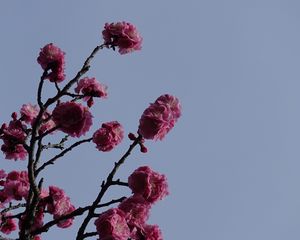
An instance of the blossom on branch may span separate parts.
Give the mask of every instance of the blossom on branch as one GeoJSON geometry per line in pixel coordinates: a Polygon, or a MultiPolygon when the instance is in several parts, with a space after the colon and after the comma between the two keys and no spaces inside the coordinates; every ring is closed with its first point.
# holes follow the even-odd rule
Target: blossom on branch
{"type": "Polygon", "coordinates": [[[109,45],[114,48],[114,47],[118,47],[119,48],[119,52],[120,54],[124,54],[132,52],[136,50],[141,50],[142,38],[138,32],[135,26],[129,23],[122,21],[124,22],[110,23],[106,23],[102,32],[103,37],[106,45],[109,45]]]}
{"type": "Polygon", "coordinates": [[[149,203],[153,203],[157,201],[162,199],[169,194],[168,189],[167,179],[166,179],[165,175],[159,173],[152,170],[150,167],[146,166],[142,166],[137,169],[129,176],[128,180],[128,184],[134,194],[139,194],[143,196],[145,200],[149,202],[149,203]]]}
{"type": "Polygon", "coordinates": [[[76,94],[81,92],[84,96],[84,100],[87,101],[89,107],[91,107],[93,104],[93,97],[106,98],[107,96],[107,86],[104,85],[100,83],[94,78],[89,78],[85,77],[79,81],[77,86],[75,89],[76,94]]]}
{"type": "Polygon", "coordinates": [[[112,121],[112,122],[103,123],[100,129],[97,130],[93,135],[93,141],[96,145],[96,147],[99,151],[103,151],[106,152],[111,150],[116,146],[123,140],[124,134],[123,128],[121,124],[120,123],[116,121],[112,121]]]}
{"type": "MultiPolygon", "coordinates": [[[[60,218],[60,217],[70,213],[74,211],[75,207],[71,204],[70,199],[65,193],[64,190],[54,186],[50,186],[49,189],[49,196],[46,198],[48,199],[47,204],[47,209],[50,214],[53,214],[53,218],[56,219],[60,218]]],[[[57,226],[61,228],[66,228],[72,225],[73,221],[73,218],[69,218],[58,223],[57,226]]]]}
{"type": "Polygon", "coordinates": [[[162,140],[165,136],[174,126],[178,119],[181,115],[181,106],[177,98],[168,94],[166,94],[161,96],[144,111],[140,119],[138,132],[146,139],[162,140]]]}
{"type": "Polygon", "coordinates": [[[139,227],[145,224],[149,217],[149,212],[151,207],[150,203],[145,200],[142,196],[138,194],[134,194],[134,195],[128,198],[127,198],[120,203],[118,207],[120,209],[125,213],[125,217],[127,222],[130,227],[139,227]]]}
{"type": "Polygon", "coordinates": [[[21,120],[29,124],[32,124],[34,119],[36,118],[39,112],[39,109],[37,105],[27,104],[23,104],[20,110],[21,116],[21,120]]]}
{"type": "Polygon", "coordinates": [[[2,187],[3,185],[3,189],[0,190],[0,201],[1,203],[5,203],[9,202],[13,200],[17,200],[19,201],[27,198],[30,185],[29,182],[27,171],[21,171],[19,172],[17,171],[13,171],[7,174],[5,181],[3,178],[1,185],[2,187]]]}
{"type": "Polygon", "coordinates": [[[65,54],[63,51],[52,43],[49,43],[42,48],[37,59],[37,61],[41,66],[43,70],[50,70],[51,72],[46,75],[46,79],[48,79],[52,82],[60,82],[64,80],[65,78],[64,70],[65,66],[65,57],[64,59],[65,54]]]}
{"type": "Polygon", "coordinates": [[[117,208],[112,208],[101,214],[97,220],[95,222],[96,228],[101,240],[103,239],[112,240],[127,240],[130,236],[130,230],[126,222],[125,215],[123,211],[117,208]]]}
{"type": "Polygon", "coordinates": [[[58,105],[53,111],[52,117],[55,124],[58,126],[60,130],[68,134],[73,137],[79,137],[85,134],[90,128],[92,124],[92,114],[90,113],[88,108],[78,103],[72,102],[66,102],[58,105]]]}
{"type": "Polygon", "coordinates": [[[3,146],[2,144],[1,149],[5,155],[5,158],[10,160],[12,159],[16,160],[20,159],[21,160],[25,160],[27,156],[27,152],[25,148],[24,147],[25,140],[27,135],[24,131],[25,125],[24,127],[21,121],[14,119],[10,122],[8,126],[5,124],[3,124],[0,130],[0,137],[3,141],[3,146]]]}

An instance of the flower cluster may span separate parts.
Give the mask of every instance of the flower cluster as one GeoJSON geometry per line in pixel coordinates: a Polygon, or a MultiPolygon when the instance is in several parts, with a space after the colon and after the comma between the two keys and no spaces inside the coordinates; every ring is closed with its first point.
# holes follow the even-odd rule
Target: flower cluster
{"type": "Polygon", "coordinates": [[[42,48],[37,59],[37,61],[41,66],[43,70],[50,70],[51,72],[47,74],[45,78],[50,80],[52,82],[60,82],[64,80],[65,78],[64,69],[65,65],[65,61],[64,57],[65,53],[59,48],[52,43],[48,44],[42,48]]]}
{"type": "Polygon", "coordinates": [[[26,171],[13,171],[6,175],[3,169],[1,172],[0,176],[2,180],[0,186],[2,186],[2,188],[0,191],[0,202],[2,205],[6,203],[13,201],[11,200],[15,200],[19,201],[27,198],[29,189],[29,184],[28,175],[26,171]]]}
{"type": "Polygon", "coordinates": [[[27,151],[24,146],[27,135],[25,131],[26,127],[20,120],[17,120],[17,114],[13,112],[12,116],[13,120],[11,121],[10,121],[9,125],[3,124],[0,130],[0,137],[3,141],[3,146],[2,144],[1,149],[5,155],[5,158],[10,160],[12,159],[17,160],[19,159],[24,161],[27,156],[27,151]]]}
{"type": "MultiPolygon", "coordinates": [[[[50,186],[48,190],[43,189],[40,195],[40,199],[35,216],[33,224],[31,230],[33,231],[43,226],[43,221],[45,212],[53,215],[53,219],[57,219],[61,217],[74,211],[75,207],[71,204],[70,199],[63,190],[59,188],[54,186],[50,186]]],[[[0,186],[2,187],[0,190],[0,208],[5,209],[5,204],[10,204],[14,201],[18,201],[27,200],[30,186],[27,171],[13,171],[7,174],[1,168],[0,173],[0,186]]],[[[14,220],[8,217],[12,214],[6,213],[0,217],[0,231],[6,234],[8,234],[13,231],[16,230],[17,226],[14,220]]],[[[73,221],[73,218],[69,218],[58,222],[57,226],[61,228],[66,228],[72,225],[73,221]]],[[[19,228],[22,229],[26,215],[22,215],[19,221],[19,228]]]]}
{"type": "Polygon", "coordinates": [[[107,23],[105,24],[103,32],[102,32],[104,40],[106,45],[110,45],[113,47],[117,47],[119,48],[119,52],[120,54],[124,54],[129,53],[135,50],[139,50],[141,49],[142,39],[135,26],[129,23],[125,22],[119,22],[115,23],[107,23]]]}
{"type": "Polygon", "coordinates": [[[144,239],[149,240],[162,240],[162,235],[158,225],[150,225],[146,223],[149,217],[149,212],[153,203],[164,198],[168,193],[168,187],[166,177],[154,171],[150,167],[144,166],[137,169],[129,176],[128,183],[133,193],[132,197],[127,198],[121,202],[117,208],[110,209],[99,216],[95,223],[97,231],[101,239],[117,239],[121,240],[126,239],[140,240],[144,239]]]}
{"type": "Polygon", "coordinates": [[[161,96],[144,111],[140,119],[139,129],[138,132],[146,139],[162,140],[165,136],[174,126],[178,119],[181,115],[181,106],[177,98],[168,94],[166,94],[161,96]]]}
{"type": "Polygon", "coordinates": [[[174,126],[181,114],[181,107],[177,98],[167,94],[161,96],[144,111],[140,119],[137,134],[129,133],[128,137],[133,142],[125,154],[114,165],[106,180],[102,183],[100,193],[91,206],[76,209],[63,189],[53,186],[44,189],[43,178],[40,174],[45,168],[81,144],[88,142],[93,142],[98,150],[104,152],[110,151],[123,141],[124,135],[123,126],[117,121],[105,122],[88,138],[69,144],[69,137],[79,138],[88,133],[93,124],[91,111],[95,98],[107,98],[107,87],[92,77],[83,77],[89,69],[91,60],[100,49],[118,48],[120,54],[125,54],[141,49],[142,38],[134,25],[125,22],[106,23],[102,32],[104,43],[96,47],[85,61],[83,66],[76,76],[63,87],[57,84],[65,80],[65,53],[58,47],[50,43],[41,48],[37,61],[44,71],[41,77],[37,95],[38,105],[28,103],[21,106],[19,113],[15,112],[11,115],[12,119],[8,124],[4,123],[0,129],[0,138],[3,142],[1,147],[6,159],[24,160],[28,157],[27,171],[12,171],[7,174],[4,170],[0,169],[0,233],[9,234],[19,228],[19,239],[25,239],[42,240],[39,234],[48,230],[48,228],[55,225],[60,228],[69,228],[73,223],[74,217],[89,211],[78,232],[78,239],[97,234],[101,240],[162,240],[162,233],[157,225],[151,225],[147,223],[151,208],[157,201],[161,200],[169,194],[167,180],[164,175],[154,171],[148,166],[138,167],[128,178],[128,183],[113,180],[118,169],[136,146],[140,146],[141,152],[146,153],[147,149],[144,144],[146,139],[162,140],[165,136],[174,126]],[[101,205],[102,198],[110,187],[117,184],[129,187],[133,194],[124,200],[115,200],[101,205]],[[50,84],[56,88],[56,94],[44,101],[42,94],[45,84],[50,84]],[[47,138],[58,131],[68,134],[58,142],[49,142],[47,138]],[[95,222],[97,233],[87,233],[85,227],[94,217],[98,217],[95,222]],[[44,150],[51,148],[59,149],[59,152],[44,162],[44,150]],[[121,203],[117,206],[99,214],[94,211],[101,207],[110,205],[116,202],[121,203]],[[54,219],[44,223],[48,213],[54,219]]]}
{"type": "Polygon", "coordinates": [[[106,98],[107,96],[107,86],[104,85],[100,83],[94,78],[86,78],[88,77],[81,79],[78,83],[77,87],[75,88],[75,92],[78,93],[82,93],[84,96],[84,100],[87,101],[88,106],[91,107],[93,104],[93,97],[106,98]]]}
{"type": "Polygon", "coordinates": [[[111,122],[103,123],[100,129],[97,130],[93,135],[93,142],[96,144],[96,148],[100,151],[110,151],[117,145],[121,142],[124,136],[124,133],[122,125],[118,122],[117,121],[113,121],[111,122]]]}
{"type": "Polygon", "coordinates": [[[90,128],[92,124],[92,115],[89,111],[88,108],[78,103],[72,102],[66,102],[58,105],[53,111],[52,117],[54,122],[58,126],[60,130],[68,134],[73,137],[79,137],[85,134],[90,128]]]}

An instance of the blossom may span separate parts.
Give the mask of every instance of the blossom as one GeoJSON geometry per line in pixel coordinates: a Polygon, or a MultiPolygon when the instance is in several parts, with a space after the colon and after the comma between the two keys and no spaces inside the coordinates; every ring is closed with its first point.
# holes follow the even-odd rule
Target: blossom
{"type": "MultiPolygon", "coordinates": [[[[4,221],[0,219],[0,231],[5,234],[9,234],[13,231],[17,229],[17,226],[15,220],[11,218],[5,218],[5,220],[4,221]]],[[[4,217],[9,216],[12,214],[6,213],[5,212],[4,217]]],[[[1,217],[2,219],[2,216],[1,217]]]]}
{"type": "Polygon", "coordinates": [[[132,52],[135,50],[141,50],[142,38],[138,32],[135,26],[129,23],[125,22],[118,22],[116,23],[106,23],[102,32],[103,37],[105,42],[105,44],[110,45],[113,47],[117,47],[119,48],[119,52],[120,54],[124,54],[132,52]]]}
{"type": "MultiPolygon", "coordinates": [[[[64,190],[54,186],[50,186],[49,189],[49,193],[47,205],[47,209],[50,214],[53,214],[53,219],[57,219],[74,211],[75,207],[71,204],[70,199],[65,193],[64,190]]],[[[69,218],[58,223],[57,226],[61,228],[66,228],[72,225],[73,222],[73,218],[69,218]]]]}
{"type": "Polygon", "coordinates": [[[143,196],[145,200],[149,202],[149,203],[153,203],[157,201],[162,199],[169,194],[168,191],[168,186],[166,177],[162,174],[160,174],[152,170],[150,167],[146,166],[142,166],[137,169],[129,176],[128,181],[129,186],[134,194],[139,194],[143,196]]]}
{"type": "Polygon", "coordinates": [[[37,105],[27,104],[23,104],[20,111],[21,115],[21,120],[29,124],[32,124],[33,121],[37,116],[39,112],[39,109],[37,105]]]}
{"type": "Polygon", "coordinates": [[[178,99],[176,97],[166,94],[161,96],[144,111],[140,119],[138,132],[146,139],[152,139],[156,140],[158,139],[162,140],[165,136],[174,126],[178,119],[181,115],[181,106],[178,99]]]}
{"type": "Polygon", "coordinates": [[[120,203],[118,207],[120,209],[125,213],[125,218],[129,226],[141,226],[145,224],[149,217],[150,205],[141,195],[136,194],[132,196],[128,198],[127,198],[120,203]]]}
{"type": "Polygon", "coordinates": [[[46,79],[48,79],[52,82],[60,82],[64,80],[65,78],[64,69],[65,65],[65,61],[64,57],[65,53],[59,48],[52,43],[49,43],[42,48],[37,59],[37,61],[41,66],[43,70],[51,70],[51,72],[47,74],[46,79]]]}
{"type": "Polygon", "coordinates": [[[163,240],[162,234],[160,228],[159,229],[158,225],[145,225],[144,227],[143,225],[142,232],[143,238],[141,239],[148,240],[163,240]]]}
{"type": "Polygon", "coordinates": [[[125,215],[123,211],[117,208],[112,208],[101,214],[97,220],[95,222],[96,228],[98,233],[100,237],[100,239],[123,240],[127,240],[130,236],[130,230],[127,224],[125,219],[125,215]]]}
{"type": "Polygon", "coordinates": [[[73,137],[79,137],[85,134],[90,128],[92,124],[92,116],[87,107],[85,107],[79,103],[71,102],[60,103],[53,111],[53,115],[52,113],[53,120],[60,130],[68,134],[73,137]]]}
{"type": "Polygon", "coordinates": [[[25,143],[26,135],[26,134],[23,129],[26,127],[22,125],[21,121],[17,120],[12,120],[8,126],[5,123],[2,127],[0,133],[0,137],[3,141],[5,143],[1,146],[1,150],[4,152],[6,160],[7,159],[12,159],[16,160],[20,159],[21,160],[25,160],[27,156],[27,152],[23,145],[25,143]]]}
{"type": "Polygon", "coordinates": [[[104,85],[100,83],[94,78],[89,78],[85,77],[79,81],[77,86],[75,89],[76,94],[81,92],[84,96],[84,100],[88,102],[88,106],[91,107],[93,103],[93,97],[106,98],[107,96],[107,86],[104,85]]]}
{"type": "Polygon", "coordinates": [[[97,130],[93,135],[93,142],[97,145],[96,148],[100,151],[109,151],[111,150],[117,145],[121,142],[124,136],[124,133],[122,125],[118,122],[117,121],[113,121],[111,122],[103,123],[100,129],[97,130]]]}
{"type": "Polygon", "coordinates": [[[3,180],[1,186],[2,184],[3,188],[0,192],[0,202],[5,203],[12,200],[19,200],[25,199],[27,198],[30,186],[27,171],[19,171],[21,172],[15,171],[11,171],[13,172],[8,173],[5,180],[3,180]]]}
{"type": "MultiPolygon", "coordinates": [[[[49,130],[54,128],[56,126],[55,122],[51,119],[50,119],[46,122],[41,124],[41,125],[38,130],[39,134],[42,134],[49,130]]],[[[54,133],[55,132],[51,132],[50,134],[54,133]]]]}

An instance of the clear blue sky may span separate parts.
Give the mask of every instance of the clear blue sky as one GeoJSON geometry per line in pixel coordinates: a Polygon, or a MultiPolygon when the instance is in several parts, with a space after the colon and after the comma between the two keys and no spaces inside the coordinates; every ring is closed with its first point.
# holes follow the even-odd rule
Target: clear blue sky
{"type": "MultiPolygon", "coordinates": [[[[146,106],[162,93],[172,93],[182,101],[184,115],[163,142],[146,142],[150,152],[144,156],[136,150],[118,176],[125,179],[132,170],[142,165],[150,165],[156,170],[166,174],[169,180],[171,195],[153,208],[150,222],[161,225],[165,239],[246,240],[298,240],[300,236],[300,73],[300,2],[295,0],[235,0],[139,1],[135,0],[121,1],[63,1],[59,0],[45,1],[22,1],[0,1],[0,14],[1,42],[0,47],[1,93],[0,98],[1,122],[8,121],[12,111],[18,110],[23,103],[34,102],[37,85],[41,70],[36,61],[39,48],[52,41],[66,51],[67,75],[71,79],[94,46],[101,41],[101,33],[104,23],[123,20],[131,22],[137,26],[144,38],[143,50],[130,55],[121,56],[111,51],[105,51],[98,55],[93,63],[89,75],[108,85],[109,99],[97,103],[94,108],[94,131],[104,121],[119,120],[129,132],[136,130],[140,115],[146,106]]],[[[115,161],[130,143],[127,139],[113,154],[98,153],[93,145],[87,145],[69,155],[47,170],[45,185],[53,184],[64,188],[76,206],[85,205],[94,199],[99,185],[115,161]]],[[[43,236],[43,240],[62,239],[74,239],[74,229],[53,229],[43,236]]],[[[24,168],[26,164],[10,162],[3,159],[0,166],[7,169],[24,168]]],[[[115,189],[110,194],[116,197],[125,193],[115,189]]]]}

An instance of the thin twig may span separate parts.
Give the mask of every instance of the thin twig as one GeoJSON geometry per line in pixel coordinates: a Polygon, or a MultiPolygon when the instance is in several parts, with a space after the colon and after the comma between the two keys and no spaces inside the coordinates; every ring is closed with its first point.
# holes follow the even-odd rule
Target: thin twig
{"type": "Polygon", "coordinates": [[[90,221],[93,217],[95,213],[94,212],[97,207],[101,201],[103,196],[111,185],[112,181],[113,183],[113,178],[119,167],[124,163],[126,159],[131,153],[137,144],[138,145],[141,140],[142,136],[139,136],[129,147],[129,148],[125,154],[121,157],[119,161],[115,163],[114,167],[108,176],[105,182],[104,180],[101,185],[101,189],[98,195],[91,206],[86,217],[83,221],[78,231],[77,235],[76,240],[83,240],[86,228],[90,221]]]}
{"type": "Polygon", "coordinates": [[[89,142],[94,138],[87,138],[89,139],[85,139],[77,142],[73,144],[69,147],[64,150],[60,153],[46,162],[36,170],[36,176],[47,166],[53,164],[54,164],[55,161],[63,156],[68,152],[72,150],[74,148],[84,143],[89,142]]]}

